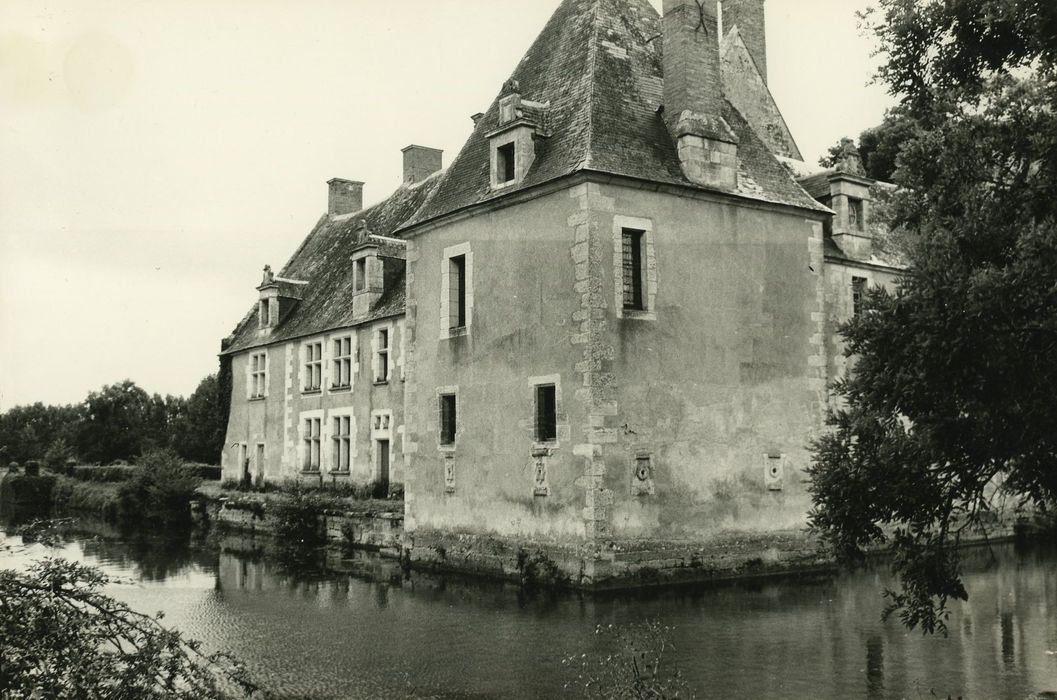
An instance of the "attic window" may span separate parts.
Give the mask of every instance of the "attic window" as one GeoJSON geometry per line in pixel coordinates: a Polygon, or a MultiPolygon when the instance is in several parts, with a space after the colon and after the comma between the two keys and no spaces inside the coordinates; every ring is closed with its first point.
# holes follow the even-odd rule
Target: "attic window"
{"type": "Polygon", "coordinates": [[[862,199],[853,198],[849,198],[848,217],[849,229],[862,231],[864,228],[864,208],[862,199]]]}
{"type": "Polygon", "coordinates": [[[516,156],[515,147],[515,143],[511,142],[497,147],[496,152],[496,169],[497,181],[501,184],[512,182],[516,176],[515,160],[516,156]]]}
{"type": "Polygon", "coordinates": [[[259,317],[259,328],[265,328],[270,327],[271,324],[269,300],[263,298],[259,303],[258,313],[259,317]]]}
{"type": "Polygon", "coordinates": [[[363,291],[366,287],[366,258],[362,258],[355,261],[354,280],[354,291],[358,292],[363,291]]]}

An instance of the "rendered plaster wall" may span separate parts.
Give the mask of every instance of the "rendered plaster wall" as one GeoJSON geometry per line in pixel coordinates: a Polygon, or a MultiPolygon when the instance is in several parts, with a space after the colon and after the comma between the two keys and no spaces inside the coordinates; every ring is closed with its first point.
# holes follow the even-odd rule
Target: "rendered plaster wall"
{"type": "Polygon", "coordinates": [[[591,354],[592,403],[599,409],[591,417],[595,490],[587,496],[598,538],[612,541],[651,540],[729,541],[731,534],[788,531],[803,527],[809,506],[804,469],[808,466],[807,442],[820,431],[825,401],[822,225],[802,213],[683,197],[606,185],[594,197],[594,228],[601,263],[591,270],[592,283],[602,288],[604,319],[593,331],[591,354]],[[618,267],[614,264],[622,221],[649,220],[653,240],[648,267],[655,305],[647,314],[625,314],[620,307],[618,267]],[[644,459],[650,468],[643,479],[644,459]]]}
{"type": "Polygon", "coordinates": [[[239,444],[246,444],[251,476],[273,482],[291,479],[331,483],[353,482],[363,484],[375,481],[379,478],[379,440],[388,440],[390,458],[389,483],[401,483],[404,477],[403,412],[405,379],[404,351],[405,344],[403,316],[368,323],[352,329],[344,329],[240,353],[233,357],[233,382],[231,407],[222,462],[224,478],[238,479],[241,475],[239,444]],[[351,468],[348,473],[338,472],[333,455],[333,419],[337,416],[350,416],[352,420],[351,468]],[[303,422],[309,416],[321,418],[320,473],[303,473],[303,422]],[[334,339],[352,336],[352,358],[351,388],[334,388],[334,339]],[[252,354],[266,350],[268,354],[267,396],[262,399],[249,399],[247,366],[252,354]],[[323,343],[321,388],[317,391],[305,391],[305,345],[316,342],[323,343]],[[389,331],[389,375],[383,381],[378,378],[378,333],[382,328],[389,331]],[[257,469],[256,452],[258,443],[265,444],[265,463],[263,471],[257,469]]]}
{"type": "Polygon", "coordinates": [[[572,453],[579,437],[572,433],[585,422],[576,398],[583,378],[573,367],[584,355],[579,321],[580,299],[575,290],[573,230],[568,222],[581,208],[565,191],[451,223],[413,237],[408,244],[408,322],[407,444],[411,464],[405,484],[406,530],[422,539],[432,533],[473,533],[549,540],[580,541],[585,537],[583,461],[572,453]],[[451,331],[444,285],[447,272],[445,254],[467,255],[469,316],[466,331],[451,331]],[[553,384],[557,387],[557,441],[543,446],[534,440],[534,382],[553,384]],[[457,431],[454,446],[440,445],[439,394],[456,395],[457,431]]]}

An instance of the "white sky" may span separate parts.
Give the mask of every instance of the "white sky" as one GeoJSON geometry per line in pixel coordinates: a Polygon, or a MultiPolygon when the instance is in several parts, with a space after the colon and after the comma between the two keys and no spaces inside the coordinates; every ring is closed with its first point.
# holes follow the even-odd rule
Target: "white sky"
{"type": "MultiPolygon", "coordinates": [[[[73,403],[103,385],[130,377],[149,392],[187,394],[216,367],[219,344],[254,302],[263,264],[280,267],[326,209],[326,180],[335,176],[365,181],[368,205],[388,195],[400,183],[401,148],[411,143],[443,148],[447,166],[471,131],[470,114],[485,110],[552,12],[559,0],[150,0],[6,0],[0,4],[0,410],[28,402],[73,403]]],[[[878,123],[890,101],[879,86],[867,87],[875,62],[854,16],[869,0],[767,0],[770,84],[807,161],[813,162],[836,140],[878,123]]]]}

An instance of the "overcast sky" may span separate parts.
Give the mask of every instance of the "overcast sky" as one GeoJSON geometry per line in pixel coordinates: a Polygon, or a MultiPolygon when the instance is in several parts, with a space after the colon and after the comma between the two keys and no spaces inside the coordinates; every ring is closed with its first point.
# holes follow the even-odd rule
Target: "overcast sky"
{"type": "MultiPolygon", "coordinates": [[[[366,203],[382,199],[400,184],[401,148],[411,143],[443,148],[447,166],[471,131],[470,114],[485,110],[559,2],[556,0],[64,0],[6,0],[0,4],[0,410],[35,401],[72,403],[104,385],[130,377],[149,392],[187,394],[216,366],[219,344],[254,302],[263,264],[281,267],[326,208],[326,180],[334,176],[366,181],[366,203]]],[[[878,122],[890,100],[879,86],[867,87],[875,62],[854,16],[869,0],[767,0],[770,85],[809,163],[842,135],[854,135],[878,122]]]]}

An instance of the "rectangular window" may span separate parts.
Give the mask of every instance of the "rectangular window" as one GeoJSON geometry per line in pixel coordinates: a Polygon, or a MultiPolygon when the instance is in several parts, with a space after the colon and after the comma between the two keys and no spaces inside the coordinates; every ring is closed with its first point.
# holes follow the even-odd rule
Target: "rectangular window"
{"type": "Polygon", "coordinates": [[[250,356],[250,398],[262,398],[265,396],[267,377],[267,353],[256,353],[250,356]]]}
{"type": "Polygon", "coordinates": [[[624,309],[631,310],[645,310],[645,298],[643,292],[643,268],[645,232],[640,230],[628,229],[623,229],[622,234],[623,303],[624,309]]]}
{"type": "Polygon", "coordinates": [[[864,224],[864,208],[862,199],[850,198],[848,200],[849,205],[848,210],[848,220],[849,228],[853,230],[863,230],[864,224]]]}
{"type": "Polygon", "coordinates": [[[515,162],[515,144],[512,142],[496,148],[496,176],[497,180],[500,184],[510,182],[514,180],[516,175],[515,162]]]}
{"type": "Polygon", "coordinates": [[[449,327],[451,330],[465,328],[467,319],[466,308],[466,255],[460,255],[449,258],[449,277],[448,281],[449,289],[449,327]]]}
{"type": "Polygon", "coordinates": [[[351,387],[352,358],[352,338],[350,336],[333,340],[332,383],[333,388],[340,389],[351,387]]]}
{"type": "Polygon", "coordinates": [[[258,313],[259,317],[259,328],[266,328],[271,325],[270,312],[270,302],[266,299],[261,299],[259,303],[258,313]]]}
{"type": "Polygon", "coordinates": [[[303,470],[307,472],[318,472],[320,468],[321,430],[321,418],[307,418],[304,423],[303,430],[303,470]]]}
{"type": "Polygon", "coordinates": [[[339,472],[349,472],[351,468],[351,461],[352,431],[351,424],[352,420],[350,416],[333,417],[332,454],[332,470],[339,472]]]}
{"type": "Polygon", "coordinates": [[[377,340],[376,382],[387,382],[389,377],[390,347],[389,329],[382,329],[378,331],[377,340]]]}
{"type": "Polygon", "coordinates": [[[440,424],[440,443],[443,445],[455,445],[457,429],[457,407],[456,396],[453,394],[447,394],[439,396],[440,424]]]}
{"type": "Polygon", "coordinates": [[[867,279],[859,277],[852,277],[852,295],[853,317],[857,318],[861,315],[863,308],[863,303],[866,290],[867,279]]]}
{"type": "Polygon", "coordinates": [[[536,442],[554,442],[557,438],[556,393],[555,384],[535,386],[535,412],[536,442]]]}
{"type": "Polygon", "coordinates": [[[321,373],[322,367],[322,348],[323,346],[321,342],[305,343],[304,350],[305,363],[304,366],[304,391],[308,392],[313,391],[319,391],[321,388],[322,377],[321,373]]]}
{"type": "Polygon", "coordinates": [[[363,291],[366,287],[366,257],[355,261],[354,280],[354,291],[363,291]]]}

